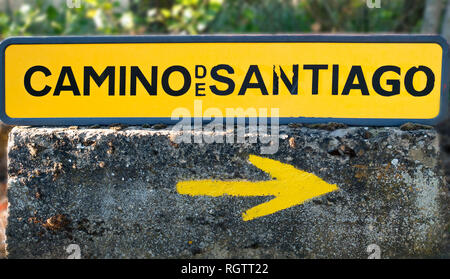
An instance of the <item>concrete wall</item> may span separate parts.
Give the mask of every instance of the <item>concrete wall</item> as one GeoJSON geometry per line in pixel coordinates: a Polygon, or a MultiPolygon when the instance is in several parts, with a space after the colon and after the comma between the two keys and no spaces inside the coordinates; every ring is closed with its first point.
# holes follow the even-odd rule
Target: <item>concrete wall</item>
{"type": "MultiPolygon", "coordinates": [[[[8,194],[10,203],[7,236],[8,251],[11,258],[68,258],[67,247],[72,244],[79,245],[82,258],[225,258],[236,257],[259,258],[366,258],[374,251],[367,248],[380,247],[381,258],[432,257],[441,256],[448,224],[448,192],[439,159],[439,140],[435,130],[354,127],[338,129],[332,126],[307,127],[281,126],[279,151],[272,155],[259,155],[261,144],[233,144],[223,143],[201,144],[177,143],[177,138],[184,135],[171,130],[135,127],[113,129],[103,128],[14,128],[10,135],[8,150],[9,158],[8,194]],[[288,208],[248,221],[243,220],[243,212],[268,201],[274,197],[187,194],[180,192],[179,184],[184,181],[214,180],[206,183],[214,188],[217,181],[249,181],[261,188],[268,181],[285,179],[285,174],[293,171],[318,176],[324,183],[336,185],[339,189],[288,208]],[[248,160],[254,155],[274,160],[274,167],[264,170],[248,160]]],[[[307,182],[296,184],[298,188],[320,185],[307,182]]]]}

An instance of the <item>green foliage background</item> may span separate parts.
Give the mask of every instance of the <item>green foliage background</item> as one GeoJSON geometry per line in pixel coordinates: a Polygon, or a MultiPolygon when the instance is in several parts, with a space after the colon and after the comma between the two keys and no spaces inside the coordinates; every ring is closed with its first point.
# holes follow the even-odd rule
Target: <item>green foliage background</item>
{"type": "Polygon", "coordinates": [[[382,9],[368,9],[365,0],[164,0],[130,0],[128,5],[122,5],[116,0],[80,0],[80,8],[69,8],[65,1],[38,0],[36,1],[26,1],[17,10],[7,9],[0,13],[0,31],[2,37],[17,35],[75,35],[98,34],[150,34],[161,33],[184,34],[227,33],[293,33],[322,32],[420,32],[425,0],[382,0],[382,9]]]}

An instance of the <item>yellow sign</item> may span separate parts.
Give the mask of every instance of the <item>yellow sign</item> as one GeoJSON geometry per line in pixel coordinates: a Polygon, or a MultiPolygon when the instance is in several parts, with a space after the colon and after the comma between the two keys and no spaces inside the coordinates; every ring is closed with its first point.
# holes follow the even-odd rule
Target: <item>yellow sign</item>
{"type": "Polygon", "coordinates": [[[195,196],[202,195],[216,197],[225,195],[238,196],[275,196],[275,198],[265,203],[259,205],[248,210],[242,214],[243,221],[247,221],[264,216],[301,204],[310,199],[338,190],[337,185],[328,183],[313,174],[299,170],[290,165],[271,159],[250,155],[248,160],[255,166],[271,175],[275,180],[254,182],[248,181],[226,181],[208,180],[188,181],[180,182],[176,185],[178,193],[188,195],[195,196]]]}
{"type": "Polygon", "coordinates": [[[337,121],[352,124],[395,125],[410,121],[433,124],[445,113],[448,46],[440,36],[293,36],[201,36],[173,37],[169,36],[125,37],[73,37],[13,38],[3,41],[0,48],[3,62],[1,81],[2,85],[1,120],[11,124],[106,124],[119,122],[137,124],[156,122],[174,123],[175,110],[185,108],[191,112],[190,117],[202,117],[211,109],[220,112],[220,117],[262,117],[257,112],[266,108],[268,117],[280,117],[280,123],[337,121]],[[201,100],[203,105],[200,113],[194,113],[194,102],[201,100]],[[227,115],[227,109],[242,108],[238,113],[227,115]]]}

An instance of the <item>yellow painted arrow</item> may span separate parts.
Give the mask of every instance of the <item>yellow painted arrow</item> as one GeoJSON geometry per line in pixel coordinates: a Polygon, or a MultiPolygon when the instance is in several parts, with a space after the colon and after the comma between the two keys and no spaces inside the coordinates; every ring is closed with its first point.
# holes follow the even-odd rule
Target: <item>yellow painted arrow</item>
{"type": "Polygon", "coordinates": [[[267,202],[254,207],[243,213],[243,220],[247,221],[298,205],[308,200],[328,193],[339,189],[336,184],[329,184],[313,174],[303,171],[297,169],[291,165],[274,160],[253,155],[249,155],[249,161],[255,166],[271,175],[276,180],[255,182],[247,181],[226,181],[208,180],[186,181],[180,182],[176,185],[178,193],[193,196],[202,195],[216,197],[224,195],[239,196],[275,196],[275,198],[267,202]]]}

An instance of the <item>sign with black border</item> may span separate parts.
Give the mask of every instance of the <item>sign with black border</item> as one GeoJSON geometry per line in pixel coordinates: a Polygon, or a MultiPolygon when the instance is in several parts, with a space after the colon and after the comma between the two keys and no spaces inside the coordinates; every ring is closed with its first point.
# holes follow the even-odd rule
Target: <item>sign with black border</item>
{"type": "Polygon", "coordinates": [[[207,35],[201,36],[124,36],[14,37],[4,40],[0,45],[2,63],[0,77],[1,88],[0,119],[9,125],[81,125],[121,123],[126,124],[178,123],[171,112],[178,108],[185,108],[193,112],[189,117],[207,122],[218,115],[205,117],[204,112],[211,108],[222,110],[224,119],[258,118],[262,115],[241,114],[229,115],[224,112],[228,108],[255,108],[256,113],[265,108],[267,117],[279,117],[279,124],[338,122],[353,125],[395,126],[408,122],[434,125],[444,118],[447,111],[448,93],[449,55],[447,42],[441,36],[429,35],[207,35]],[[200,114],[195,112],[194,104],[201,100],[200,114]]]}

